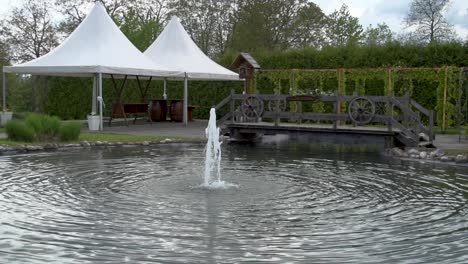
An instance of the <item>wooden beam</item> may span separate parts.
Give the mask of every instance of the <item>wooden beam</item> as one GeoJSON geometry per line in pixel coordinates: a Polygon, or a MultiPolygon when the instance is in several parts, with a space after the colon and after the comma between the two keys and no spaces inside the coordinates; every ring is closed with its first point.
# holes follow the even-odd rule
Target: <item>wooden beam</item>
{"type": "Polygon", "coordinates": [[[446,108],[447,96],[448,78],[448,66],[446,66],[445,69],[444,90],[443,99],[442,120],[442,130],[445,131],[446,127],[446,108]]]}

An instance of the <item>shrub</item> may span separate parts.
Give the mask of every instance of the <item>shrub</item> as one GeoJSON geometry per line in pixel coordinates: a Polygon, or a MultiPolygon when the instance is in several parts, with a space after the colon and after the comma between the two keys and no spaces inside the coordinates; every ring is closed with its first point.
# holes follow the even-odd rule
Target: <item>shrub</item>
{"type": "Polygon", "coordinates": [[[35,134],[33,129],[22,122],[17,120],[11,120],[6,123],[5,128],[9,139],[15,141],[33,142],[35,139],[35,134]]]}
{"type": "Polygon", "coordinates": [[[53,140],[59,135],[61,123],[59,118],[46,115],[36,114],[34,113],[27,116],[25,120],[26,125],[32,128],[37,136],[38,140],[47,141],[53,140]]]}
{"type": "Polygon", "coordinates": [[[60,140],[63,141],[68,141],[77,140],[79,137],[81,130],[81,124],[77,122],[70,122],[68,123],[64,123],[60,129],[60,140]]]}

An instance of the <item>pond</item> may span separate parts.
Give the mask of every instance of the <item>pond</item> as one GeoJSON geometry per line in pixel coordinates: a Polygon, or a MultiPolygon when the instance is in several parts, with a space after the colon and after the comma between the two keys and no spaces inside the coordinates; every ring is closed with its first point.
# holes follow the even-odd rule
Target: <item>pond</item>
{"type": "Polygon", "coordinates": [[[204,146],[178,144],[139,148],[118,148],[81,150],[0,157],[0,263],[202,263],[412,263],[468,263],[468,172],[465,168],[391,160],[373,152],[338,151],[327,147],[314,147],[298,143],[294,144],[223,145],[222,180],[238,186],[227,189],[202,189],[204,166],[204,146]]]}

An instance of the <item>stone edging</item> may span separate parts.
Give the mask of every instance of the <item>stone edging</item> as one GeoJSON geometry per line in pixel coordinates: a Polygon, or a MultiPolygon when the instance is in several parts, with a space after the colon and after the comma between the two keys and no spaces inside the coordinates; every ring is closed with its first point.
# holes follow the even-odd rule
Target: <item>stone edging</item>
{"type": "Polygon", "coordinates": [[[419,160],[424,161],[431,161],[447,163],[454,163],[462,165],[468,165],[468,155],[446,155],[442,149],[421,149],[411,148],[407,150],[401,149],[396,147],[391,149],[386,149],[385,154],[396,158],[405,159],[419,160]]]}
{"type": "Polygon", "coordinates": [[[28,145],[16,145],[12,146],[8,145],[0,145],[0,156],[5,155],[11,155],[25,153],[29,153],[45,151],[50,151],[72,149],[86,148],[105,147],[121,147],[142,146],[159,145],[163,144],[176,143],[202,143],[202,141],[192,140],[184,140],[164,139],[157,141],[128,142],[118,142],[98,141],[94,142],[82,141],[76,144],[70,144],[50,143],[38,145],[26,144],[28,145]]]}

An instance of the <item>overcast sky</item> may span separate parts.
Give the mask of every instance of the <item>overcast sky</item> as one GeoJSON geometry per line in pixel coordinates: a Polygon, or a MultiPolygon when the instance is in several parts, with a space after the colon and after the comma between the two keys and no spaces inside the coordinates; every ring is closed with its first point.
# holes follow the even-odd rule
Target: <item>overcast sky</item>
{"type": "MultiPolygon", "coordinates": [[[[352,15],[358,17],[364,28],[371,24],[375,25],[384,22],[395,32],[399,33],[405,30],[404,26],[402,22],[405,16],[408,11],[411,0],[325,0],[311,0],[319,5],[326,14],[329,14],[335,10],[340,8],[343,3],[347,4],[352,15]]],[[[463,39],[468,39],[468,0],[452,0],[450,7],[446,15],[447,20],[454,25],[455,29],[460,37],[463,39]]],[[[21,0],[0,0],[0,17],[2,18],[8,15],[12,7],[21,3],[21,0]]]]}

